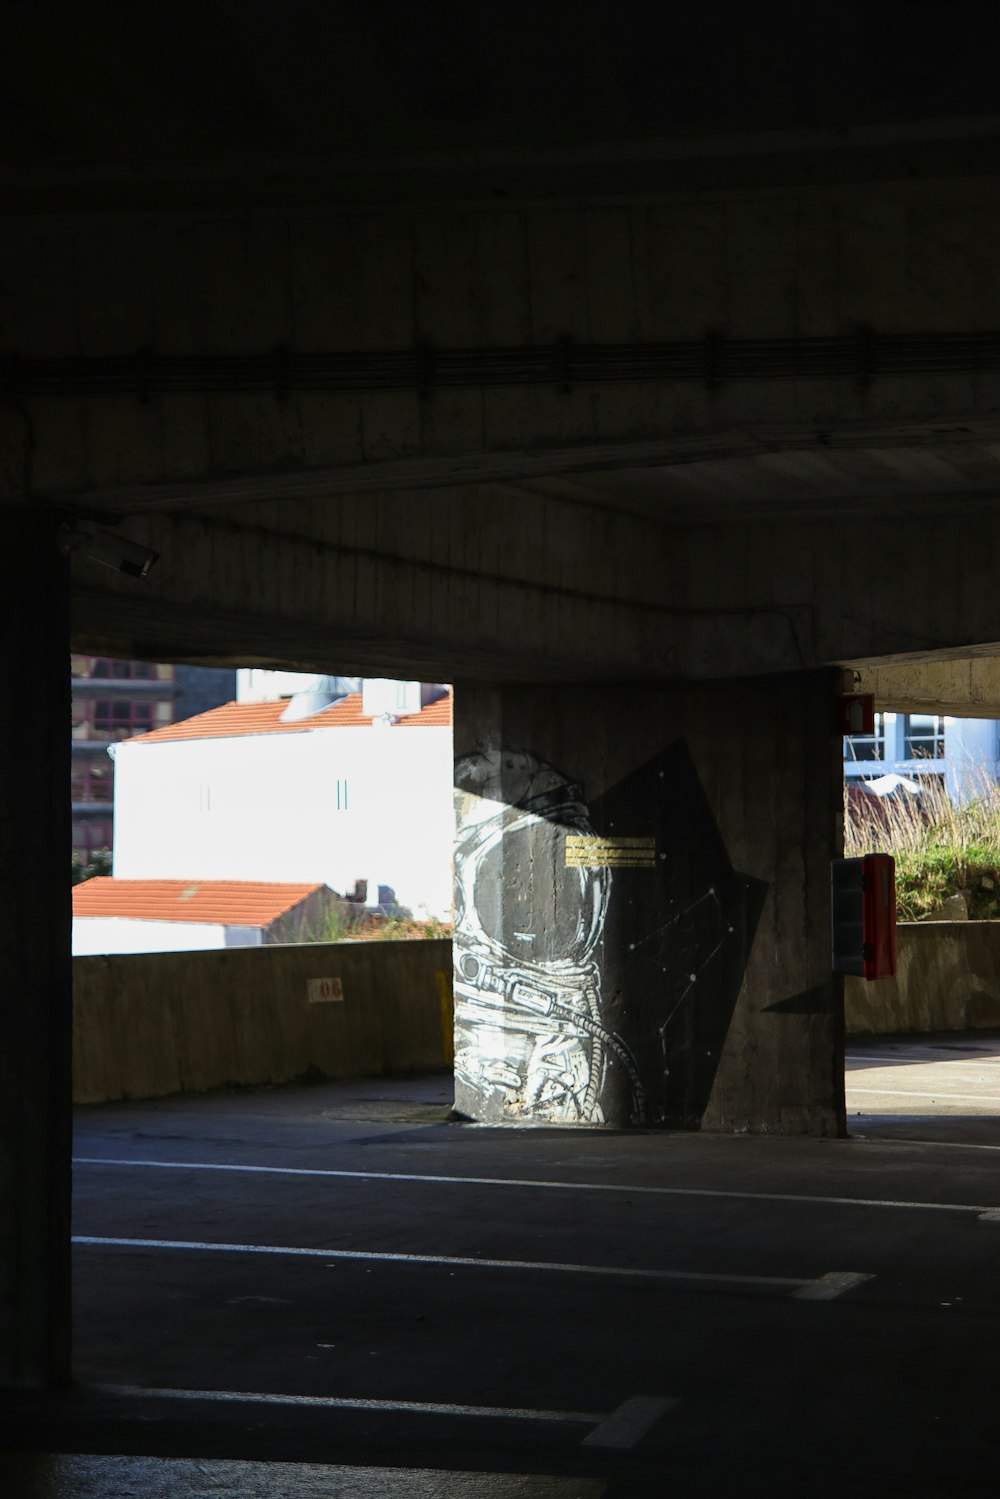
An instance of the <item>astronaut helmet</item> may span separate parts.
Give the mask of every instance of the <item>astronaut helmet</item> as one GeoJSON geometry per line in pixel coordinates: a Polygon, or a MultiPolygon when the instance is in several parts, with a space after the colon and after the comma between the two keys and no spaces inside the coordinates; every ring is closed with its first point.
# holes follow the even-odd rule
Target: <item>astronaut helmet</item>
{"type": "Polygon", "coordinates": [[[606,919],[611,882],[609,869],[576,864],[568,855],[567,837],[594,833],[580,787],[530,752],[505,750],[468,755],[456,763],[455,938],[460,953],[457,974],[475,982],[476,963],[512,970],[555,986],[565,1002],[573,1003],[573,989],[593,977],[593,955],[606,919]]]}

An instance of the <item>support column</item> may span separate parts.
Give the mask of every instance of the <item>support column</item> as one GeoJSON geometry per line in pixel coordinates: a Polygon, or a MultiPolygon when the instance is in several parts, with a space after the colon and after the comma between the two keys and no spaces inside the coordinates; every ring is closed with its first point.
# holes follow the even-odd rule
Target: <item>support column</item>
{"type": "Polygon", "coordinates": [[[0,509],[0,550],[5,562],[2,600],[4,684],[0,699],[0,763],[3,768],[0,825],[0,1385],[42,1387],[67,1381],[70,1371],[70,1231],[72,1010],[70,857],[71,845],[69,602],[68,566],[57,548],[53,520],[20,510],[0,509]]]}
{"type": "Polygon", "coordinates": [[[834,714],[837,673],[823,671],[710,685],[456,688],[456,1110],[475,1120],[830,1134],[844,1132],[842,987],[830,974],[829,866],[842,844],[842,770],[834,714]]]}

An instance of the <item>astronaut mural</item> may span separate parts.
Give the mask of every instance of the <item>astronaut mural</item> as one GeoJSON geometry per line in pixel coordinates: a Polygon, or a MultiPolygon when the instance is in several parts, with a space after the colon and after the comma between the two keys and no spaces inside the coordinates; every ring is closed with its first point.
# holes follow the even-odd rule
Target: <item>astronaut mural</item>
{"type": "Polygon", "coordinates": [[[485,1121],[697,1126],[707,1099],[764,895],[761,884],[733,871],[685,747],[679,742],[588,805],[579,784],[527,750],[505,750],[468,755],[456,763],[455,970],[455,1068],[457,1113],[485,1121]]]}
{"type": "Polygon", "coordinates": [[[576,863],[572,852],[594,833],[578,787],[531,754],[521,752],[467,757],[456,766],[457,806],[455,944],[456,1090],[486,1102],[487,1112],[540,1120],[604,1123],[601,1101],[609,1058],[613,1054],[631,1080],[635,1122],[644,1119],[642,1090],[635,1061],[625,1043],[604,1022],[601,1000],[601,974],[596,955],[608,912],[612,881],[609,867],[576,863]]]}

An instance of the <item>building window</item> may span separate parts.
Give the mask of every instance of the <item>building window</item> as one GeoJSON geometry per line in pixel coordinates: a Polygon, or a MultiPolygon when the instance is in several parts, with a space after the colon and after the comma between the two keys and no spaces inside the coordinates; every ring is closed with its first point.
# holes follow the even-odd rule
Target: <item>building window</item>
{"type": "Polygon", "coordinates": [[[113,801],[114,778],[112,765],[108,762],[102,763],[74,765],[72,777],[72,801],[77,802],[88,802],[109,803],[113,801]]]}
{"type": "Polygon", "coordinates": [[[912,714],[905,717],[905,741],[904,758],[908,760],[929,759],[942,759],[945,753],[944,736],[945,732],[943,716],[912,714]]]}
{"type": "Polygon", "coordinates": [[[885,716],[877,712],[874,717],[874,732],[869,735],[857,735],[846,737],[844,741],[844,757],[846,761],[865,762],[880,762],[885,760],[885,716]]]}
{"type": "Polygon", "coordinates": [[[96,699],[93,704],[93,727],[98,732],[112,738],[125,738],[151,730],[154,722],[154,705],[151,701],[108,699],[96,699]]]}
{"type": "Polygon", "coordinates": [[[157,680],[157,667],[149,662],[103,658],[95,658],[90,675],[93,678],[107,678],[119,680],[157,680]]]}

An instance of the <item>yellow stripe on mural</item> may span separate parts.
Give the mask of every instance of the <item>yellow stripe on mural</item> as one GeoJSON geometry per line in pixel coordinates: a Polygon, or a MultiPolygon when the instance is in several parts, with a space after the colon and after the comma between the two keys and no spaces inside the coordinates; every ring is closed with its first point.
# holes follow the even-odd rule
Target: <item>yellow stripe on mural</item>
{"type": "Polygon", "coordinates": [[[627,867],[644,868],[655,868],[655,839],[651,837],[630,837],[608,838],[591,835],[571,834],[566,836],[565,853],[566,867],[577,868],[627,867]]]}

